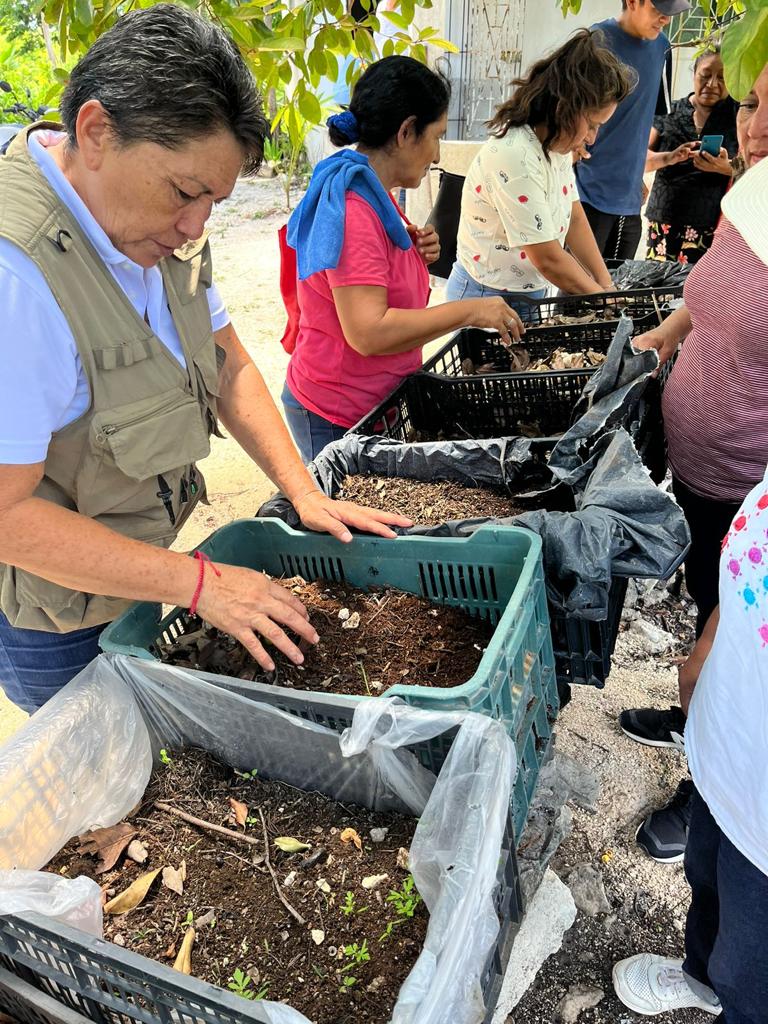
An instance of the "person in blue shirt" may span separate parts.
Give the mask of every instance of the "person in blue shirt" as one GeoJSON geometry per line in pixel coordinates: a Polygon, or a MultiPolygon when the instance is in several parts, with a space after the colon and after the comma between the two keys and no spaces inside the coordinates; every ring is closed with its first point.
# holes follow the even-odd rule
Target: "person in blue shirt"
{"type": "Polygon", "coordinates": [[[643,201],[643,176],[647,152],[647,142],[655,113],[668,113],[668,101],[661,101],[659,97],[668,96],[668,75],[671,68],[670,43],[663,31],[673,15],[690,10],[690,0],[623,0],[620,17],[595,24],[591,27],[602,32],[605,44],[636,76],[636,87],[619,105],[614,115],[575,167],[580,199],[603,258],[634,259],[642,234],[640,211],[643,201]]]}

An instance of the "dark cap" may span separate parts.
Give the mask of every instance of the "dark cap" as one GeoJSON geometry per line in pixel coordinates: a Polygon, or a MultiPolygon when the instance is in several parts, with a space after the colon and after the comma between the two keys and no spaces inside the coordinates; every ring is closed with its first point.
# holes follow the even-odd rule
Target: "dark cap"
{"type": "Polygon", "coordinates": [[[651,0],[654,7],[662,14],[666,16],[671,16],[689,11],[691,7],[689,0],[651,0]]]}

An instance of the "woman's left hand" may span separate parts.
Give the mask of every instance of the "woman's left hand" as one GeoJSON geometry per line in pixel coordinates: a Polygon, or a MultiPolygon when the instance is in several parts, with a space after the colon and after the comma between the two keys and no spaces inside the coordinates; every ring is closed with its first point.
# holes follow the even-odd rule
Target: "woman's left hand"
{"type": "Polygon", "coordinates": [[[439,258],[441,252],[439,237],[435,229],[432,225],[429,224],[422,228],[419,228],[415,225],[407,225],[407,230],[413,242],[426,265],[433,263],[439,258]]]}
{"type": "Polygon", "coordinates": [[[335,501],[317,489],[292,502],[304,526],[312,530],[328,533],[344,542],[351,542],[352,535],[347,527],[353,527],[359,530],[392,539],[396,536],[389,526],[410,527],[414,523],[404,516],[358,505],[347,501],[335,501]]]}
{"type": "Polygon", "coordinates": [[[692,161],[695,168],[701,171],[721,174],[727,176],[732,176],[733,172],[732,166],[726,149],[721,147],[719,156],[715,157],[705,152],[697,152],[692,156],[692,161]]]}

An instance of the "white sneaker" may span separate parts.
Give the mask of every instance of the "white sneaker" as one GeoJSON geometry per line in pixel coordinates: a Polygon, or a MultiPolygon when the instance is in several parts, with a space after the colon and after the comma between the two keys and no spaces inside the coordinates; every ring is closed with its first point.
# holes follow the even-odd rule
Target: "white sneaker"
{"type": "Polygon", "coordinates": [[[613,967],[613,984],[617,996],[628,1008],[641,1015],[652,1016],[666,1011],[684,1008],[697,1008],[714,1015],[721,1014],[720,1003],[712,1004],[696,995],[689,986],[682,971],[682,960],[666,958],[644,952],[618,962],[613,967]]]}

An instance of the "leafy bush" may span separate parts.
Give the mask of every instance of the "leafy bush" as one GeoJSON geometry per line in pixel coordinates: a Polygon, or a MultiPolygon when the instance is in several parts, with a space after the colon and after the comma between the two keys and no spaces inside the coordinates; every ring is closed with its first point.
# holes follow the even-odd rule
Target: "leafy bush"
{"type": "Polygon", "coordinates": [[[0,123],[25,123],[42,115],[59,91],[60,85],[41,42],[38,47],[25,50],[20,40],[10,40],[2,24],[0,25],[0,123]]]}

